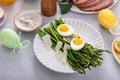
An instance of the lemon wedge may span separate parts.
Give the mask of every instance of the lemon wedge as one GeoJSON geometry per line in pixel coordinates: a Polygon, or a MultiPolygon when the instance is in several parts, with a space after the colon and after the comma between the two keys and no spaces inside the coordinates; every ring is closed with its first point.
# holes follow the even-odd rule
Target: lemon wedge
{"type": "Polygon", "coordinates": [[[116,21],[117,21],[115,14],[110,10],[108,9],[105,9],[101,10],[98,14],[98,20],[99,22],[102,26],[103,27],[107,29],[115,28],[113,27],[116,25],[116,21]]]}

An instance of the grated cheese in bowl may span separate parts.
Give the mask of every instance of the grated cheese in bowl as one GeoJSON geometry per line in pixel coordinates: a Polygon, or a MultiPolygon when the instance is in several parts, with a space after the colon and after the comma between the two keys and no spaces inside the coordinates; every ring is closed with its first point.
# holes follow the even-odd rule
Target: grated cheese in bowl
{"type": "Polygon", "coordinates": [[[23,31],[29,32],[34,30],[38,28],[42,23],[42,15],[40,14],[41,13],[36,10],[32,9],[25,9],[21,11],[15,15],[14,19],[14,23],[17,28],[23,31]]]}

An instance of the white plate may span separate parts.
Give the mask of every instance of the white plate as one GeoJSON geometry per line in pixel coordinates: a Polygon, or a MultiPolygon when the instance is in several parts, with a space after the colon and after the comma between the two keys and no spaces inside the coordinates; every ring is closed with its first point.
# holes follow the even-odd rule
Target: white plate
{"type": "MultiPolygon", "coordinates": [[[[64,64],[61,62],[57,61],[54,57],[54,50],[51,49],[50,51],[46,51],[46,48],[45,48],[43,43],[39,36],[37,34],[34,39],[34,46],[33,44],[35,54],[38,59],[43,65],[52,70],[63,73],[75,73],[75,72],[68,64],[64,64]]],[[[67,18],[63,20],[66,21],[64,22],[70,25],[73,26],[74,30],[77,32],[79,32],[79,36],[86,41],[94,46],[94,47],[99,48],[103,48],[104,46],[103,40],[99,32],[93,27],[89,24],[83,21],[75,19],[71,19],[67,18]]],[[[43,27],[43,28],[49,26],[49,24],[48,24],[43,27]]]]}
{"type": "MultiPolygon", "coordinates": [[[[71,9],[71,11],[84,14],[94,14],[98,12],[89,12],[83,11],[78,8],[74,5],[73,5],[71,9]]],[[[118,1],[119,0],[114,0],[114,2],[109,8],[113,7],[118,1]]]]}

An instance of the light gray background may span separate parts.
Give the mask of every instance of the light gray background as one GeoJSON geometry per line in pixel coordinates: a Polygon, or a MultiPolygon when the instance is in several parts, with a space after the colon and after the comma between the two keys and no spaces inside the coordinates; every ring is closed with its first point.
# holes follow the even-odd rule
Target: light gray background
{"type": "MultiPolygon", "coordinates": [[[[0,80],[120,80],[120,64],[117,63],[112,54],[108,54],[104,53],[103,58],[104,58],[103,65],[97,68],[92,68],[92,70],[91,71],[87,71],[87,73],[86,75],[76,74],[77,73],[71,74],[66,74],[55,72],[50,70],[45,67],[39,62],[34,54],[33,48],[33,44],[34,38],[36,34],[35,31],[34,32],[26,33],[27,32],[22,32],[22,40],[28,39],[32,42],[31,43],[28,47],[24,49],[18,50],[16,55],[13,57],[9,56],[12,50],[5,47],[0,44],[0,80]]],[[[41,27],[46,24],[52,20],[57,17],[69,18],[73,18],[80,19],[89,23],[95,27],[101,34],[103,38],[105,46],[105,49],[107,49],[111,51],[111,44],[114,39],[119,36],[117,36],[111,35],[108,31],[108,30],[103,29],[99,24],[97,18],[97,14],[91,15],[85,15],[72,12],[71,11],[64,15],[61,15],[60,12],[59,7],[58,7],[56,16],[50,17],[44,17],[43,23],[41,27]]],[[[5,11],[7,15],[7,19],[6,22],[0,29],[1,30],[5,28],[10,28],[16,31],[17,32],[19,32],[15,27],[13,24],[13,17],[15,14],[17,12],[23,8],[33,8],[39,10],[40,10],[40,4],[39,0],[36,0],[32,2],[28,2],[24,0],[16,0],[15,4],[7,6],[0,5],[5,11]]],[[[113,13],[114,11],[116,15],[118,15],[118,11],[120,11],[120,1],[118,1],[118,2],[112,9],[113,13]]]]}

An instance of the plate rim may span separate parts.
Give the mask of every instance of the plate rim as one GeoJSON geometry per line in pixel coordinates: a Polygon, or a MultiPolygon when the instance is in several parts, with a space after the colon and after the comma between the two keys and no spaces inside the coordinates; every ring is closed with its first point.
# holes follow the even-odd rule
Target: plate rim
{"type": "MultiPolygon", "coordinates": [[[[33,45],[34,53],[36,57],[42,65],[43,65],[47,68],[53,71],[63,73],[77,73],[77,72],[73,70],[74,71],[70,71],[64,72],[66,71],[60,71],[59,69],[59,71],[55,69],[53,69],[49,67],[42,62],[37,55],[37,52],[35,50],[35,41],[38,36],[39,38],[39,35],[37,33],[34,38],[34,39],[33,45]]],[[[88,25],[95,30],[98,34],[102,41],[102,45],[101,49],[105,48],[104,47],[104,42],[102,36],[98,30],[90,24],[80,19],[67,18],[63,18],[63,20],[68,20],[66,19],[73,20],[80,21],[88,25]]],[[[46,24],[42,27],[40,28],[43,28],[50,24],[51,23],[48,23],[46,24]]]]}
{"type": "MultiPolygon", "coordinates": [[[[79,11],[75,11],[77,10],[73,9],[73,6],[77,7],[74,5],[73,4],[71,9],[70,9],[72,12],[84,14],[96,14],[100,11],[96,12],[86,12],[81,10],[79,11]]],[[[108,6],[108,10],[109,9],[115,6],[119,0],[114,0],[114,2],[109,8],[108,6]]],[[[107,9],[107,8],[106,8],[106,9],[107,9]]]]}

